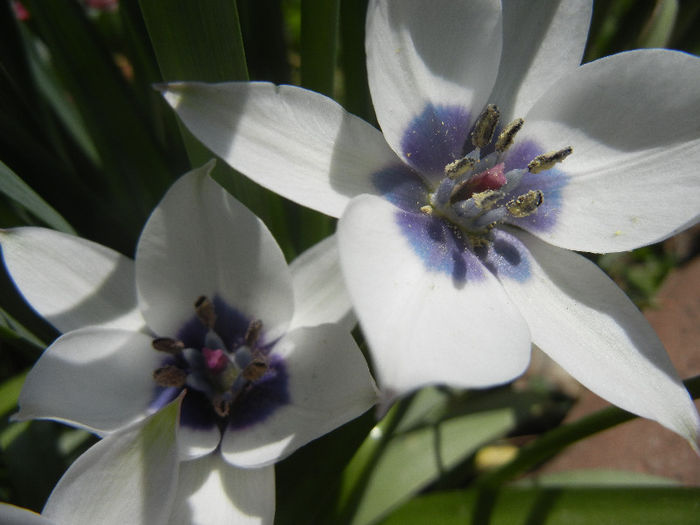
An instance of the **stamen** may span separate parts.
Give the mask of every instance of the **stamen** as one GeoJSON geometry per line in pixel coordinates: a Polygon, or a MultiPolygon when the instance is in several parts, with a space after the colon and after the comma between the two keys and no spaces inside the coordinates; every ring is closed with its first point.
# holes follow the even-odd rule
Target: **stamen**
{"type": "Polygon", "coordinates": [[[227,392],[214,395],[212,401],[212,405],[216,413],[221,417],[226,417],[229,415],[232,402],[230,392],[227,392]]]}
{"type": "Polygon", "coordinates": [[[244,338],[246,346],[253,347],[259,338],[262,327],[262,320],[254,320],[249,323],[244,338]]]}
{"type": "Polygon", "coordinates": [[[535,174],[553,167],[556,163],[561,162],[573,152],[572,147],[566,147],[566,148],[556,151],[546,153],[536,157],[528,164],[528,168],[531,173],[535,174]]]}
{"type": "Polygon", "coordinates": [[[492,139],[500,117],[500,113],[496,105],[492,104],[488,104],[478,118],[471,134],[471,139],[472,143],[475,147],[482,148],[489,144],[492,139]]]}
{"type": "Polygon", "coordinates": [[[256,381],[262,377],[267,372],[269,365],[269,359],[260,351],[254,353],[250,362],[243,370],[242,374],[245,379],[252,382],[256,381]]]}
{"type": "Polygon", "coordinates": [[[174,365],[167,365],[153,371],[153,378],[157,385],[163,387],[180,387],[184,386],[187,378],[187,373],[183,370],[174,365]]]}
{"type": "Polygon", "coordinates": [[[421,212],[427,215],[432,215],[434,210],[435,209],[431,206],[429,205],[425,205],[420,208],[420,210],[421,212]]]}
{"type": "Polygon", "coordinates": [[[446,165],[444,169],[445,176],[449,177],[454,179],[472,169],[476,163],[475,159],[467,156],[456,160],[446,165]]]}
{"type": "Polygon", "coordinates": [[[473,185],[470,179],[467,179],[458,184],[455,185],[450,195],[449,199],[449,203],[453,204],[460,201],[468,199],[473,191],[473,185]]]}
{"type": "Polygon", "coordinates": [[[504,196],[503,192],[492,190],[485,190],[485,191],[473,194],[472,197],[476,206],[483,210],[489,210],[495,207],[498,203],[504,196]]]}
{"type": "Polygon", "coordinates": [[[213,303],[205,296],[200,296],[195,303],[195,312],[200,321],[208,328],[213,328],[216,321],[216,315],[213,303]]]}
{"type": "Polygon", "coordinates": [[[172,354],[179,354],[184,348],[184,343],[180,341],[170,338],[164,337],[160,337],[162,338],[157,338],[152,341],[152,347],[156,350],[172,354]]]}
{"type": "Polygon", "coordinates": [[[495,145],[495,150],[502,153],[508,149],[513,144],[515,135],[519,132],[525,121],[521,118],[517,118],[509,124],[506,127],[499,135],[495,145]]]}
{"type": "Polygon", "coordinates": [[[513,217],[520,218],[528,216],[536,212],[538,207],[543,203],[543,193],[539,190],[531,190],[526,193],[506,203],[506,208],[513,217]]]}

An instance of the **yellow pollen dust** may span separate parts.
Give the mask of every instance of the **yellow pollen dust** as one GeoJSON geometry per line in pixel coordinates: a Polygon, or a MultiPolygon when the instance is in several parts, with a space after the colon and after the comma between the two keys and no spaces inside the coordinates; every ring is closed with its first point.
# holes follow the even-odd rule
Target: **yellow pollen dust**
{"type": "Polygon", "coordinates": [[[505,151],[513,144],[515,136],[520,130],[524,124],[524,120],[521,118],[517,118],[505,127],[498,137],[495,146],[495,150],[500,153],[505,151]]]}
{"type": "Polygon", "coordinates": [[[553,167],[557,163],[561,162],[573,152],[573,150],[570,146],[560,150],[546,153],[535,157],[528,165],[528,169],[531,173],[535,174],[553,167]]]}
{"type": "Polygon", "coordinates": [[[472,196],[473,201],[476,206],[481,209],[487,211],[493,209],[504,196],[502,192],[494,190],[489,189],[481,192],[475,193],[472,196]]]}
{"type": "Polygon", "coordinates": [[[505,205],[507,210],[513,217],[520,218],[528,216],[536,212],[538,207],[543,203],[543,193],[539,190],[531,190],[526,193],[510,201],[505,205]]]}
{"type": "Polygon", "coordinates": [[[444,169],[445,176],[454,179],[470,170],[476,163],[475,159],[468,157],[463,157],[465,158],[458,159],[446,165],[444,169]]]}
{"type": "Polygon", "coordinates": [[[482,148],[489,144],[492,139],[500,117],[500,113],[496,105],[492,104],[488,104],[478,118],[471,134],[472,143],[475,147],[482,148]]]}

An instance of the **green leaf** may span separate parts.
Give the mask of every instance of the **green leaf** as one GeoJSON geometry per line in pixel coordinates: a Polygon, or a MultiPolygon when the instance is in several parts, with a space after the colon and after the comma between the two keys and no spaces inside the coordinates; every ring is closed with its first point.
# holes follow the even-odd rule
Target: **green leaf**
{"type": "Polygon", "coordinates": [[[380,458],[367,484],[352,523],[357,524],[372,523],[390,510],[411,497],[463,461],[483,445],[506,434],[515,424],[514,414],[509,408],[494,411],[479,413],[450,419],[433,426],[399,435],[393,439],[380,458]]]}
{"type": "Polygon", "coordinates": [[[339,0],[302,0],[301,5],[301,72],[302,86],[326,95],[332,97],[333,92],[337,51],[337,41],[339,9],[339,0]]]}
{"type": "Polygon", "coordinates": [[[14,376],[0,384],[0,418],[3,418],[9,414],[17,405],[17,400],[28,371],[28,370],[14,376]]]}
{"type": "Polygon", "coordinates": [[[296,525],[302,523],[324,523],[333,521],[318,516],[330,513],[339,488],[338,483],[342,471],[375,423],[375,414],[370,410],[362,416],[305,446],[283,461],[276,465],[276,495],[277,499],[275,521],[275,525],[296,525]]]}
{"type": "Polygon", "coordinates": [[[673,33],[678,13],[679,6],[677,0],[657,0],[653,11],[640,35],[638,43],[640,48],[658,48],[668,46],[673,33]]]}
{"type": "Polygon", "coordinates": [[[25,4],[29,9],[38,34],[49,50],[52,62],[65,90],[74,101],[98,153],[101,163],[101,171],[97,172],[98,182],[106,188],[121,213],[122,229],[127,228],[135,237],[148,214],[176,174],[171,173],[168,158],[149,126],[145,108],[141,106],[103,41],[86,17],[82,6],[77,2],[42,2],[35,0],[26,0],[25,4]]]}
{"type": "MultiPolygon", "coordinates": [[[[340,503],[349,522],[355,524],[362,524],[374,522],[464,461],[483,445],[508,433],[516,424],[515,412],[509,407],[468,414],[418,426],[391,436],[391,419],[403,419],[395,412],[386,416],[389,421],[379,425],[373,430],[368,441],[360,449],[344,474],[344,490],[341,494],[340,503]],[[382,443],[386,431],[390,437],[382,443]],[[378,443],[378,447],[373,444],[372,440],[378,443]]],[[[445,396],[436,396],[434,389],[427,389],[414,398],[414,402],[402,415],[407,424],[400,423],[397,428],[405,427],[426,417],[431,412],[438,413],[446,401],[445,396]]]]}
{"type": "Polygon", "coordinates": [[[542,488],[566,486],[573,487],[632,486],[676,486],[680,483],[673,479],[639,472],[596,469],[582,469],[548,474],[530,477],[517,481],[514,485],[525,487],[533,486],[542,488]]]}
{"type": "Polygon", "coordinates": [[[510,488],[493,493],[484,493],[472,490],[437,493],[417,498],[396,511],[382,523],[386,525],[410,525],[414,524],[449,525],[534,525],[634,525],[689,524],[696,523],[700,506],[700,488],[652,488],[626,487],[622,488],[584,489],[532,489],[510,488]]]}
{"type": "Polygon", "coordinates": [[[341,99],[345,108],[350,112],[362,118],[368,122],[376,125],[376,121],[370,95],[367,78],[365,46],[365,19],[368,0],[342,0],[340,16],[341,54],[340,58],[343,68],[343,95],[341,99]]]}
{"type": "Polygon", "coordinates": [[[75,234],[75,231],[65,219],[35,192],[17,175],[8,167],[0,161],[0,192],[6,195],[35,215],[47,225],[57,230],[68,233],[75,234]]]}

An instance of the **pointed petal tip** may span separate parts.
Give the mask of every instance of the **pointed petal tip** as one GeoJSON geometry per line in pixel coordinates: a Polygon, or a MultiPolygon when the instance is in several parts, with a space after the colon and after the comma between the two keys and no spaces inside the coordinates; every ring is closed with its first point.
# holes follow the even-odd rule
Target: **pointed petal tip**
{"type": "Polygon", "coordinates": [[[29,416],[24,415],[22,410],[20,409],[19,411],[15,413],[10,415],[9,420],[10,422],[14,423],[18,423],[26,421],[32,418],[29,416]]]}

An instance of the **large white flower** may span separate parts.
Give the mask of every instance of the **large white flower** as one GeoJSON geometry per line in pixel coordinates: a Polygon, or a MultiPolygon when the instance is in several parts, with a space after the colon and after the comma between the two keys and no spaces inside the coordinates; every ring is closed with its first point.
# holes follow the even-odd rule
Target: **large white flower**
{"type": "Polygon", "coordinates": [[[340,218],[338,230],[342,268],[360,321],[369,342],[385,402],[422,385],[440,382],[469,388],[503,383],[523,372],[533,342],[590,389],[623,408],[655,420],[695,442],[699,417],[656,335],[633,304],[592,262],[568,250],[599,252],[627,250],[664,239],[698,219],[700,132],[695,117],[700,111],[700,59],[666,49],[622,53],[581,66],[592,2],[579,0],[540,2],[373,0],[369,5],[366,43],[370,89],[383,134],[323,96],[294,87],[255,83],[204,84],[178,83],[163,87],[164,96],[192,132],[227,162],[261,184],[307,206],[340,218]]]}
{"type": "MultiPolygon", "coordinates": [[[[139,240],[135,261],[88,241],[40,228],[20,228],[0,232],[5,263],[14,281],[29,303],[64,333],[44,353],[28,375],[19,399],[18,419],[52,418],[105,435],[136,423],[184,392],[177,440],[183,462],[178,490],[183,500],[210,510],[209,503],[195,503],[219,491],[233,501],[240,476],[234,467],[257,468],[273,464],[306,443],[363,413],[376,402],[376,390],[363,356],[349,333],[350,303],[340,277],[337,249],[333,236],[309,250],[288,267],[279,248],[264,224],[207,176],[212,164],[187,174],[174,184],[150,217],[139,240]]],[[[274,486],[266,477],[258,497],[267,507],[274,506],[274,486]]],[[[250,501],[251,509],[259,509],[258,501],[250,501]]]]}

